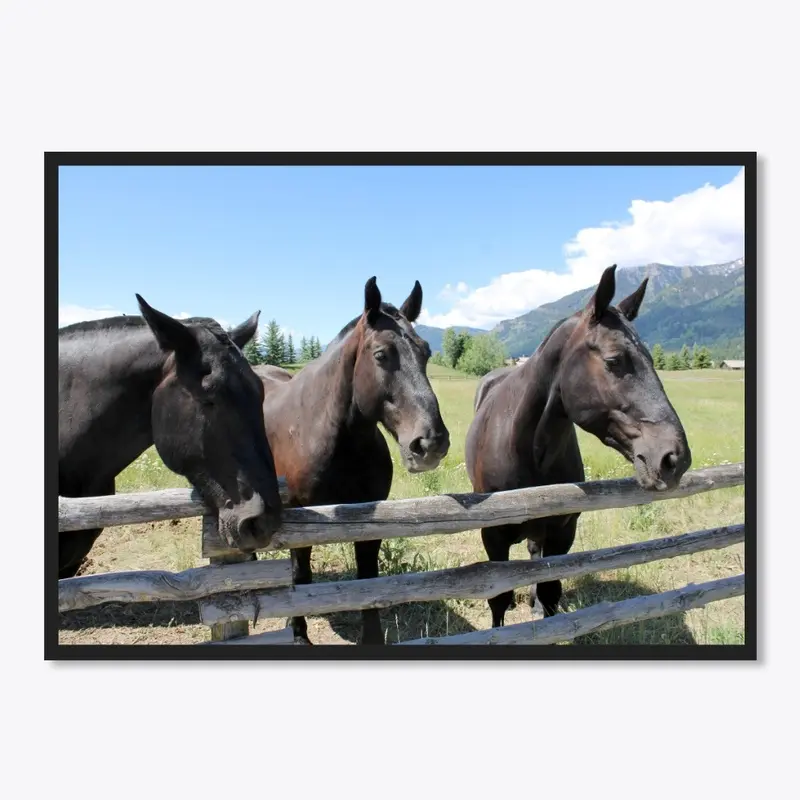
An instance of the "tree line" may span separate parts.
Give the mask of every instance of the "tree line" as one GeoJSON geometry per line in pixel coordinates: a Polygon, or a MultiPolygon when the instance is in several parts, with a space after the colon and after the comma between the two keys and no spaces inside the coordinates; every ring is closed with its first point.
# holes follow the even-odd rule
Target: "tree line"
{"type": "Polygon", "coordinates": [[[466,332],[458,332],[453,328],[448,328],[443,335],[442,350],[433,354],[430,360],[431,363],[447,366],[472,375],[482,376],[494,369],[504,365],[506,356],[504,347],[496,335],[492,333],[473,335],[466,332]]]}
{"type": "Polygon", "coordinates": [[[257,334],[244,346],[243,352],[249,363],[253,365],[265,364],[279,366],[308,362],[320,356],[322,351],[318,337],[302,338],[298,350],[295,346],[291,332],[285,337],[277,321],[273,319],[268,324],[262,335],[257,334]]]}
{"type": "Polygon", "coordinates": [[[652,349],[651,353],[656,370],[675,370],[708,369],[713,367],[710,351],[704,346],[699,348],[695,344],[690,352],[688,345],[684,344],[680,352],[665,353],[661,345],[657,343],[652,349]]]}

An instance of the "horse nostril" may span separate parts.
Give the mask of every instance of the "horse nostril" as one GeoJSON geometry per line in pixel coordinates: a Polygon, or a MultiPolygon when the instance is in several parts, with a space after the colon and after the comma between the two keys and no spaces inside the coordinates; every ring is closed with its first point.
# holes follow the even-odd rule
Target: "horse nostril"
{"type": "Polygon", "coordinates": [[[415,455],[420,457],[424,455],[425,451],[422,445],[423,439],[422,437],[418,437],[409,442],[409,450],[415,455]]]}
{"type": "Polygon", "coordinates": [[[237,526],[240,539],[239,544],[240,549],[246,552],[250,552],[257,544],[257,540],[255,522],[254,518],[247,518],[240,521],[237,526]]]}
{"type": "Polygon", "coordinates": [[[678,463],[678,457],[674,452],[670,452],[663,457],[661,463],[661,470],[663,474],[670,474],[674,472],[678,463]]]}

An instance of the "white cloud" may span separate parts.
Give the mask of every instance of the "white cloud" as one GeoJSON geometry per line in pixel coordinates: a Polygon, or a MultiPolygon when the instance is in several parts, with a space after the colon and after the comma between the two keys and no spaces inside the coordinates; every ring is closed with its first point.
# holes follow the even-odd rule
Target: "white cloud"
{"type": "Polygon", "coordinates": [[[179,313],[174,315],[173,315],[175,319],[180,319],[178,320],[187,319],[191,316],[188,312],[183,311],[179,313]]]}
{"type": "Polygon", "coordinates": [[[84,307],[77,305],[67,304],[59,306],[59,327],[70,325],[78,322],[94,320],[123,315],[122,311],[110,307],[94,308],[84,307]]]}
{"type": "MultiPolygon", "coordinates": [[[[531,270],[501,274],[488,284],[457,298],[448,313],[431,314],[424,308],[420,314],[419,323],[441,327],[457,325],[491,328],[500,321],[518,316],[572,292],[587,288],[596,283],[605,268],[615,262],[620,268],[657,262],[672,265],[700,265],[725,262],[742,257],[744,248],[744,173],[742,169],[730,183],[718,188],[709,184],[668,201],[633,200],[628,210],[630,216],[626,221],[601,223],[598,227],[581,229],[564,247],[567,270],[561,273],[543,270],[531,270]]],[[[452,286],[448,284],[443,291],[449,298],[453,298],[452,286]]]]}
{"type": "Polygon", "coordinates": [[[468,294],[469,288],[465,282],[460,281],[454,286],[448,282],[440,292],[438,296],[443,299],[447,300],[468,294]]]}

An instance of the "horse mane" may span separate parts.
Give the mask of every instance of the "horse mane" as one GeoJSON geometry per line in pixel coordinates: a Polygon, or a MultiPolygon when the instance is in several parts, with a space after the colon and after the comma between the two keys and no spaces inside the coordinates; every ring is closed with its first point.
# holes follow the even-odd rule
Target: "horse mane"
{"type": "MultiPolygon", "coordinates": [[[[129,328],[141,328],[147,325],[143,317],[134,315],[130,316],[123,315],[121,316],[111,317],[87,321],[82,321],[58,328],[59,334],[103,331],[108,330],[123,330],[129,328]]],[[[220,327],[217,321],[207,317],[192,317],[179,320],[182,324],[207,324],[212,323],[220,327]]]]}
{"type": "MultiPolygon", "coordinates": [[[[326,347],[326,350],[332,346],[341,342],[355,327],[362,315],[358,315],[343,327],[340,331],[330,342],[326,347]]],[[[400,314],[399,310],[393,305],[389,303],[381,302],[381,311],[396,320],[400,314]]]]}
{"type": "Polygon", "coordinates": [[[544,347],[555,332],[563,323],[567,321],[571,317],[565,317],[558,321],[553,326],[536,349],[535,353],[537,352],[544,348],[544,347]]]}

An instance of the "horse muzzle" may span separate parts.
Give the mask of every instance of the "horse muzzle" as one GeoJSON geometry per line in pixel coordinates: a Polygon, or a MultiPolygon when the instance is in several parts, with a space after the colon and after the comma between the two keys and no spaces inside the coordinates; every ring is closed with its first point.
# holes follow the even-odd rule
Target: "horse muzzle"
{"type": "Polygon", "coordinates": [[[231,500],[227,501],[225,507],[219,510],[219,530],[230,546],[248,553],[267,547],[281,525],[281,510],[268,508],[259,494],[253,494],[250,498],[235,505],[231,500]]]}
{"type": "Polygon", "coordinates": [[[401,450],[405,467],[411,473],[416,473],[428,471],[435,469],[448,453],[450,444],[449,432],[445,429],[438,433],[427,432],[425,436],[415,437],[401,450]]]}
{"type": "Polygon", "coordinates": [[[670,491],[677,488],[681,478],[691,465],[691,453],[687,445],[677,439],[666,443],[656,443],[648,447],[634,446],[634,455],[633,462],[637,480],[644,489],[656,491],[670,491]]]}

